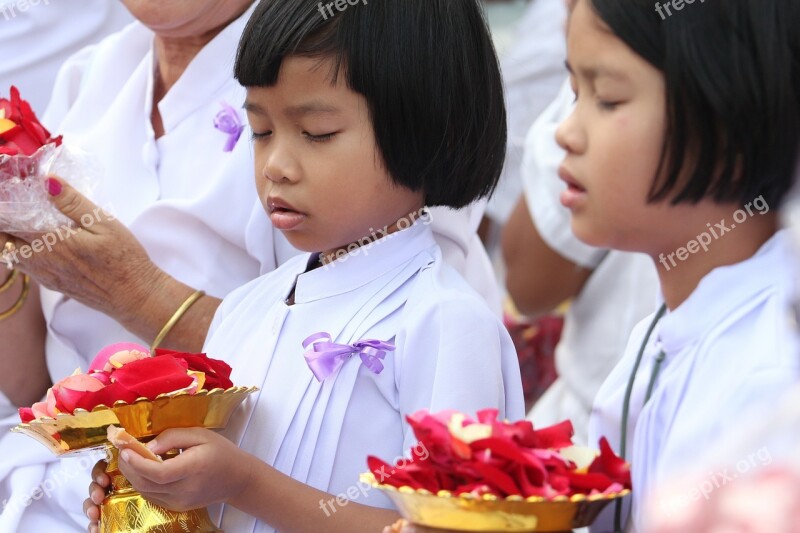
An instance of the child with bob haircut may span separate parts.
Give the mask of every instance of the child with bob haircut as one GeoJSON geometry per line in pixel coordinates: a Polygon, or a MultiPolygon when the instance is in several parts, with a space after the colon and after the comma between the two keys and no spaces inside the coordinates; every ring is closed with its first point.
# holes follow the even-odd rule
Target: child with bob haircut
{"type": "Polygon", "coordinates": [[[796,381],[800,364],[795,329],[787,313],[796,284],[788,235],[778,229],[777,210],[792,185],[800,143],[800,64],[793,27],[797,19],[796,0],[713,0],[691,4],[662,22],[650,0],[578,0],[569,28],[568,62],[577,99],[574,111],[558,128],[558,143],[568,152],[559,174],[568,186],[560,200],[571,210],[573,231],[591,245],[647,253],[657,267],[664,307],[636,327],[624,357],[604,383],[596,399],[590,426],[590,442],[605,434],[631,463],[633,481],[632,514],[628,505],[613,507],[595,524],[593,531],[645,531],[641,503],[654,488],[707,453],[712,441],[735,425],[747,409],[771,404],[796,381]]]}
{"type": "MultiPolygon", "coordinates": [[[[460,208],[492,193],[500,173],[505,149],[505,113],[499,68],[479,0],[384,0],[355,5],[324,20],[315,0],[270,0],[259,3],[241,39],[234,75],[247,90],[245,106],[253,134],[258,194],[272,222],[295,247],[309,252],[228,295],[216,315],[204,351],[234,367],[233,383],[261,388],[234,417],[224,436],[202,429],[166,431],[148,446],[156,453],[184,449],[179,457],[159,463],[122,451],[120,470],[148,499],[169,509],[182,510],[218,504],[222,530],[239,533],[257,531],[378,531],[399,517],[388,499],[357,484],[368,456],[424,458],[404,417],[420,409],[472,411],[496,407],[501,418],[520,419],[524,411],[517,356],[504,326],[459,275],[445,263],[432,234],[426,205],[460,208]]],[[[93,483],[86,513],[96,520],[104,489],[93,483]]],[[[102,486],[108,481],[96,466],[102,486]]]]}

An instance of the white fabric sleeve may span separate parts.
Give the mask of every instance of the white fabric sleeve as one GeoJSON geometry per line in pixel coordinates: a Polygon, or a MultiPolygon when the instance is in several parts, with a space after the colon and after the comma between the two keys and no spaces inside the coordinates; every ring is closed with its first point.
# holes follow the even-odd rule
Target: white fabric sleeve
{"type": "Polygon", "coordinates": [[[478,228],[485,212],[487,201],[483,198],[460,210],[456,210],[445,207],[429,208],[431,228],[435,239],[441,250],[445,262],[458,271],[476,292],[481,295],[497,316],[502,316],[502,295],[492,265],[485,248],[477,233],[478,228]]]}
{"type": "Polygon", "coordinates": [[[42,122],[54,135],[58,135],[59,127],[79,95],[84,73],[92,58],[97,45],[91,45],[79,51],[68,59],[61,67],[55,81],[50,101],[46,111],[42,116],[42,122]]]}
{"type": "MultiPolygon", "coordinates": [[[[421,308],[407,309],[406,326],[397,334],[397,345],[402,347],[402,356],[395,360],[399,394],[399,412],[409,414],[425,408],[433,412],[452,409],[471,415],[482,408],[499,408],[501,418],[516,420],[525,416],[517,356],[510,338],[496,317],[472,296],[461,293],[461,296],[449,297],[421,308]]],[[[404,420],[404,438],[403,449],[409,449],[418,442],[404,420]]]]}
{"type": "Polygon", "coordinates": [[[562,88],[557,98],[542,114],[530,130],[526,139],[522,173],[524,192],[529,211],[535,226],[545,243],[552,249],[567,259],[585,268],[594,269],[607,254],[607,250],[596,248],[583,243],[572,232],[569,210],[560,204],[560,194],[566,187],[558,177],[558,169],[566,153],[556,144],[555,133],[562,120],[568,116],[572,109],[574,98],[571,87],[567,81],[562,88]]]}
{"type": "Polygon", "coordinates": [[[17,412],[17,407],[13,405],[11,401],[7,397],[7,396],[0,391],[0,419],[4,419],[13,415],[17,412]]]}

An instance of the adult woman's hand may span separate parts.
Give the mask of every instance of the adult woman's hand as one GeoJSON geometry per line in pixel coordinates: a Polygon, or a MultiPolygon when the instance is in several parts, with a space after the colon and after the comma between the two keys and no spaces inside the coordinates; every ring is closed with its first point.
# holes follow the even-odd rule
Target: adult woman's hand
{"type": "MultiPolygon", "coordinates": [[[[13,241],[15,250],[8,255],[17,268],[28,274],[42,286],[57,291],[113,318],[139,337],[152,342],[163,326],[194,290],[172,278],[153,263],[145,250],[132,233],[110,213],[95,205],[68,184],[57,178],[49,178],[47,184],[53,204],[76,225],[72,228],[66,226],[42,235],[15,235],[13,241]]],[[[172,348],[195,352],[201,348],[213,314],[220,301],[212,298],[203,298],[190,309],[191,317],[181,322],[191,322],[191,327],[180,328],[180,324],[171,332],[168,343],[172,348]]]]}

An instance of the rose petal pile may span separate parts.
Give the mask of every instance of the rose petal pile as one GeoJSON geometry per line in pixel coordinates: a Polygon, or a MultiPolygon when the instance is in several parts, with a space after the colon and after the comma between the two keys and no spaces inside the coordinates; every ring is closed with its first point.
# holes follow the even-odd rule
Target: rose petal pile
{"type": "Polygon", "coordinates": [[[10,99],[0,98],[0,155],[14,156],[18,155],[31,156],[44,145],[54,142],[58,147],[62,140],[61,136],[53,138],[46,128],[41,124],[27,101],[21,99],[19,91],[16,87],[12,86],[10,92],[10,99]]]}
{"type": "Polygon", "coordinates": [[[600,454],[572,446],[573,427],[569,420],[537,431],[529,420],[510,423],[497,420],[498,410],[485,410],[478,412],[476,421],[452,410],[432,415],[424,410],[406,417],[420,443],[416,449],[423,447],[427,451],[412,459],[398,461],[396,465],[390,465],[375,457],[368,457],[368,465],[378,482],[399,488],[404,486],[436,492],[446,490],[456,494],[493,495],[500,498],[511,496],[552,498],[580,494],[614,493],[631,487],[629,464],[614,454],[605,438],[600,441],[600,454]],[[586,467],[580,468],[572,459],[588,453],[595,459],[586,467]]]}
{"type": "Polygon", "coordinates": [[[209,358],[204,354],[192,354],[158,349],[153,356],[146,347],[130,343],[122,343],[110,346],[99,352],[92,363],[87,374],[78,371],[57,383],[48,392],[45,401],[37,403],[29,408],[21,408],[18,412],[23,423],[46,417],[54,417],[60,413],[72,414],[77,409],[91,410],[100,405],[113,406],[116,401],[132,402],[140,398],[153,400],[161,394],[183,392],[194,394],[200,390],[227,389],[234,386],[230,379],[232,368],[222,361],[209,358]]]}

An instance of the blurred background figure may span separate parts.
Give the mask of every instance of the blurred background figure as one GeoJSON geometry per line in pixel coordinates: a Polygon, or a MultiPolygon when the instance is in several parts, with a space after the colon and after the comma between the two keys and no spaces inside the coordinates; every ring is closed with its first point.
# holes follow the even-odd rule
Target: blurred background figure
{"type": "Polygon", "coordinates": [[[516,202],[522,192],[521,167],[525,137],[536,119],[555,97],[561,84],[568,74],[565,67],[566,45],[563,32],[567,14],[565,0],[486,0],[487,13],[500,58],[508,113],[508,143],[505,167],[498,187],[488,204],[483,229],[483,236],[490,253],[499,243],[500,230],[508,220],[516,202]]]}
{"type": "Polygon", "coordinates": [[[11,84],[16,85],[35,110],[43,111],[47,107],[57,74],[62,64],[73,54],[84,47],[100,41],[104,37],[121,29],[133,20],[130,14],[120,2],[115,0],[0,0],[0,49],[3,53],[3,59],[0,63],[0,93],[7,93],[11,84]]]}

